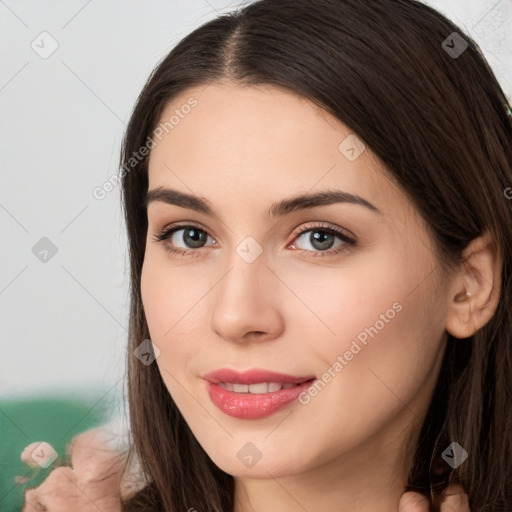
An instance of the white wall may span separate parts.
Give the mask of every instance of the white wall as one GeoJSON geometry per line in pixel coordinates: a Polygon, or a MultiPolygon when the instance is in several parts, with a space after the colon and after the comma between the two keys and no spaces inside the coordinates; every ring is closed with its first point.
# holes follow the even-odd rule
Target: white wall
{"type": "MultiPolygon", "coordinates": [[[[120,140],[135,100],[151,69],[181,37],[222,10],[228,10],[241,2],[213,0],[120,0],[26,1],[0,1],[0,143],[2,167],[0,174],[0,328],[0,398],[84,388],[100,398],[110,389],[111,395],[121,393],[128,308],[125,238],[117,189],[101,201],[94,198],[91,191],[116,172],[120,140]],[[36,258],[31,249],[44,236],[57,247],[57,253],[45,263],[36,258]],[[41,53],[51,48],[52,40],[36,37],[45,30],[58,42],[58,50],[45,60],[30,47],[34,39],[41,53]]],[[[481,45],[507,91],[512,98],[512,0],[428,1],[468,30],[481,45]]]]}
{"type": "Polygon", "coordinates": [[[478,43],[510,100],[512,101],[512,0],[421,0],[426,4],[431,5],[464,29],[478,43]]]}

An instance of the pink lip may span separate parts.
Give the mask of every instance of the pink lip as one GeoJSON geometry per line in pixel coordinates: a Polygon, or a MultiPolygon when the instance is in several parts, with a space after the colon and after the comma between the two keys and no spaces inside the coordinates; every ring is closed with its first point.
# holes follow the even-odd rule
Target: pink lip
{"type": "Polygon", "coordinates": [[[215,384],[219,382],[224,382],[242,384],[252,384],[264,382],[289,383],[298,384],[315,378],[315,376],[305,376],[301,377],[278,373],[262,369],[254,369],[244,372],[240,372],[230,369],[220,369],[204,375],[204,379],[215,384]]]}
{"type": "Polygon", "coordinates": [[[267,417],[288,405],[297,399],[301,393],[310,387],[315,378],[315,376],[297,377],[264,370],[254,369],[243,373],[228,369],[222,369],[207,374],[203,377],[207,391],[214,405],[227,414],[233,417],[243,419],[255,419],[267,417]],[[245,393],[238,393],[227,390],[218,385],[218,382],[224,382],[242,384],[251,384],[264,382],[291,383],[298,384],[294,387],[273,392],[259,394],[245,393]]]}

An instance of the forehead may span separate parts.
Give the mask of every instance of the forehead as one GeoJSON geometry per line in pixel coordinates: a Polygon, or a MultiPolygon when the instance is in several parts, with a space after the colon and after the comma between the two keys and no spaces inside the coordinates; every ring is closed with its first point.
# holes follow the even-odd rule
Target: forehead
{"type": "Polygon", "coordinates": [[[299,193],[313,192],[317,189],[336,189],[365,197],[385,212],[401,203],[403,207],[410,207],[405,196],[389,178],[380,162],[359,137],[345,125],[325,111],[298,94],[270,86],[238,86],[228,82],[200,86],[188,89],[171,101],[164,110],[159,123],[161,140],[154,139],[156,145],[151,151],[149,166],[149,188],[168,187],[201,195],[214,204],[237,201],[258,204],[263,210],[271,202],[299,193]]]}

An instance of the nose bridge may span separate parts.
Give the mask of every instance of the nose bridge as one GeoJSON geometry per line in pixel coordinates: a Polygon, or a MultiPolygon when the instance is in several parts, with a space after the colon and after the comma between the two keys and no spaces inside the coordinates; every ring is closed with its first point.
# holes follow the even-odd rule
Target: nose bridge
{"type": "Polygon", "coordinates": [[[260,302],[260,294],[265,295],[264,287],[268,276],[263,275],[270,271],[266,268],[267,260],[263,248],[253,237],[248,236],[237,245],[229,258],[229,270],[221,285],[222,291],[221,301],[234,302],[243,301],[247,304],[243,307],[255,307],[256,303],[260,302]]]}
{"type": "Polygon", "coordinates": [[[279,324],[279,316],[274,299],[275,295],[269,285],[269,281],[276,278],[267,267],[268,260],[265,256],[263,248],[253,237],[248,236],[237,245],[228,260],[229,269],[219,284],[212,315],[212,328],[225,339],[240,341],[250,332],[255,332],[269,334],[275,332],[279,324]]]}

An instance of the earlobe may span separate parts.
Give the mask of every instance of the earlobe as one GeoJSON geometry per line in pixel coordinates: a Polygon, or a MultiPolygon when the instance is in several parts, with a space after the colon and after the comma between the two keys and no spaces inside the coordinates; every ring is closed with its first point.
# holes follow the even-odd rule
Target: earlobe
{"type": "Polygon", "coordinates": [[[501,289],[502,258],[492,237],[487,232],[472,241],[464,251],[457,275],[453,280],[453,284],[449,291],[446,330],[453,336],[457,338],[466,338],[471,336],[485,325],[493,317],[498,305],[501,289]]]}

